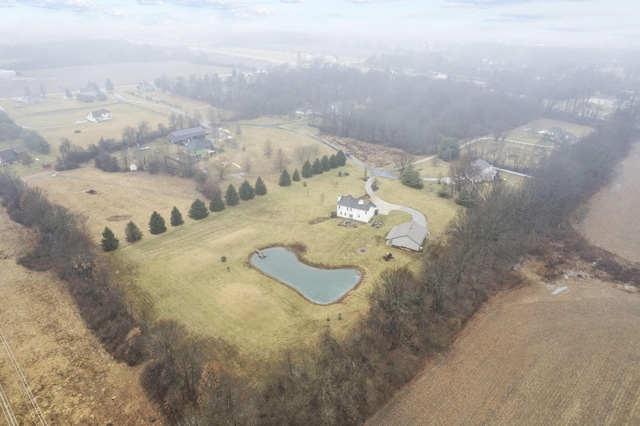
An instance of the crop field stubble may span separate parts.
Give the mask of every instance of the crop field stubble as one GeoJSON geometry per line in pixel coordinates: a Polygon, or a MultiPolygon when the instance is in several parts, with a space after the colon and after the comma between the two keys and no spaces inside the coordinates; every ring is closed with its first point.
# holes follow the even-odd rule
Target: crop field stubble
{"type": "Polygon", "coordinates": [[[468,325],[451,349],[367,423],[373,425],[509,424],[532,425],[580,424],[638,424],[640,420],[640,398],[637,391],[640,385],[640,366],[637,355],[640,350],[640,296],[634,288],[627,289],[589,277],[582,279],[573,276],[553,283],[539,281],[524,288],[497,296],[468,325]]]}
{"type": "MultiPolygon", "coordinates": [[[[154,418],[156,424],[162,424],[162,418],[146,399],[137,379],[140,369],[116,363],[86,328],[64,284],[51,273],[29,271],[16,263],[16,259],[28,251],[32,232],[11,221],[3,208],[0,212],[0,296],[0,325],[14,355],[24,374],[48,424],[146,424],[154,418]]],[[[25,400],[25,391],[17,382],[4,349],[0,345],[0,380],[15,414],[20,424],[29,424],[33,421],[25,400]]]]}
{"type": "Polygon", "coordinates": [[[580,225],[581,230],[591,242],[628,260],[634,262],[640,261],[640,222],[637,218],[637,213],[640,206],[640,142],[636,142],[628,155],[619,167],[618,173],[613,182],[594,196],[585,206],[587,212],[580,225]]]}

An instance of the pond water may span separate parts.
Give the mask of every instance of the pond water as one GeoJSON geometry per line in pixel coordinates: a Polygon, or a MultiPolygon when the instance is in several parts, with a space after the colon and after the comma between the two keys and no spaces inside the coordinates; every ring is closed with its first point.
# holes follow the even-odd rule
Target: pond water
{"type": "Polygon", "coordinates": [[[264,273],[283,283],[301,293],[304,297],[312,302],[320,304],[329,304],[338,300],[356,285],[361,277],[361,273],[356,269],[345,268],[341,269],[324,269],[311,266],[301,262],[295,254],[283,247],[272,247],[261,251],[266,257],[261,259],[255,252],[250,259],[250,263],[264,273]]]}

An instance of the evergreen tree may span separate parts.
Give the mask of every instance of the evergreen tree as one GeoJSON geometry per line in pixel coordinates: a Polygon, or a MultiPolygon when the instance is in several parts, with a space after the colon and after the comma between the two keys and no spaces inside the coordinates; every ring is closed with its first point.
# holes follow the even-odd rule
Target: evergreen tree
{"type": "Polygon", "coordinates": [[[206,218],[208,216],[209,212],[204,202],[197,198],[191,205],[188,214],[189,217],[195,220],[198,220],[206,218]]]}
{"type": "Polygon", "coordinates": [[[338,166],[337,158],[335,154],[334,154],[329,158],[330,162],[330,168],[333,169],[337,168],[338,166]]]}
{"type": "Polygon", "coordinates": [[[107,91],[111,93],[112,92],[114,91],[114,86],[110,79],[108,78],[107,78],[105,83],[105,87],[107,91]]]}
{"type": "Polygon", "coordinates": [[[255,191],[254,189],[249,182],[245,179],[239,188],[239,194],[241,200],[246,201],[253,199],[255,195],[255,191]]]}
{"type": "Polygon", "coordinates": [[[176,206],[174,206],[171,213],[171,217],[170,220],[171,226],[178,226],[183,224],[184,223],[181,212],[178,210],[176,206]]]}
{"type": "Polygon", "coordinates": [[[213,193],[210,203],[209,208],[212,212],[219,212],[224,210],[225,208],[225,204],[222,198],[221,191],[217,191],[213,193]]]}
{"type": "Polygon", "coordinates": [[[290,186],[291,184],[291,179],[289,174],[287,170],[285,168],[282,172],[281,177],[280,175],[279,185],[284,187],[285,186],[290,186]]]}
{"type": "Polygon", "coordinates": [[[141,240],[143,235],[141,231],[138,227],[134,222],[131,221],[126,225],[125,230],[126,240],[129,242],[135,242],[141,240]]]}
{"type": "Polygon", "coordinates": [[[302,170],[302,177],[307,178],[311,178],[313,175],[312,166],[308,159],[303,165],[302,170]]]}
{"type": "Polygon", "coordinates": [[[345,166],[346,162],[346,156],[342,150],[339,150],[336,155],[336,158],[338,166],[345,166]]]}
{"type": "Polygon", "coordinates": [[[239,196],[235,188],[232,184],[230,184],[226,192],[225,197],[226,204],[229,206],[234,206],[238,204],[239,204],[239,196]]]}
{"type": "Polygon", "coordinates": [[[330,161],[328,156],[326,155],[324,155],[321,160],[321,163],[323,171],[329,171],[331,167],[330,166],[330,161]]]}
{"type": "Polygon", "coordinates": [[[419,189],[423,189],[424,185],[419,175],[419,172],[410,164],[405,170],[402,175],[401,180],[404,185],[414,188],[419,189]]]}
{"type": "Polygon", "coordinates": [[[293,174],[292,177],[292,181],[300,181],[300,175],[298,171],[298,169],[295,169],[293,174]]]}
{"type": "Polygon", "coordinates": [[[312,166],[312,169],[313,175],[318,175],[323,173],[323,168],[320,159],[316,158],[312,166]]]}
{"type": "Polygon", "coordinates": [[[256,195],[266,195],[267,191],[267,187],[266,186],[261,178],[262,177],[258,177],[255,184],[255,191],[256,195]]]}
{"type": "Polygon", "coordinates": [[[158,213],[155,210],[150,217],[149,228],[151,234],[161,234],[167,230],[164,218],[158,213]]]}
{"type": "Polygon", "coordinates": [[[119,240],[115,236],[113,232],[106,226],[102,234],[101,247],[106,252],[112,251],[117,249],[119,244],[119,240]]]}

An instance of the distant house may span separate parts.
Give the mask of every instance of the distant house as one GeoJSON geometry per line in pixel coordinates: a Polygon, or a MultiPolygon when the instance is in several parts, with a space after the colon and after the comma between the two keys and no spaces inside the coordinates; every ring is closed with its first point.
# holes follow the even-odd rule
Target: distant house
{"type": "Polygon", "coordinates": [[[466,172],[466,177],[471,181],[476,183],[483,182],[490,182],[500,180],[499,172],[491,165],[481,158],[476,160],[472,161],[469,168],[466,172]]]}
{"type": "Polygon", "coordinates": [[[167,137],[170,142],[174,144],[179,144],[186,145],[190,140],[204,139],[206,135],[205,129],[199,126],[192,128],[170,132],[167,137]]]}
{"type": "Polygon", "coordinates": [[[14,103],[14,107],[16,108],[20,108],[25,106],[28,105],[47,102],[49,100],[46,96],[38,94],[39,95],[27,96],[16,99],[14,103]]]}
{"type": "Polygon", "coordinates": [[[111,120],[112,118],[111,112],[105,109],[99,109],[101,110],[92,111],[87,115],[86,120],[92,122],[101,122],[107,120],[111,120]]]}
{"type": "Polygon", "coordinates": [[[184,145],[185,149],[190,153],[196,157],[203,158],[208,158],[213,150],[213,145],[211,141],[207,139],[192,139],[184,145]]]}
{"type": "Polygon", "coordinates": [[[578,137],[574,134],[570,132],[559,127],[552,127],[545,130],[538,131],[542,140],[549,141],[560,144],[565,143],[573,144],[578,141],[578,137]]]}
{"type": "Polygon", "coordinates": [[[369,201],[366,201],[361,198],[355,198],[350,195],[344,196],[338,196],[337,209],[337,216],[343,218],[352,219],[366,223],[370,221],[377,212],[377,208],[375,204],[369,201]]]}
{"type": "Polygon", "coordinates": [[[16,163],[20,161],[20,154],[23,152],[27,152],[21,147],[14,149],[13,148],[0,151],[0,165],[4,166],[16,163]]]}
{"type": "Polygon", "coordinates": [[[148,82],[141,82],[136,85],[136,90],[139,92],[150,92],[156,90],[154,83],[148,82]]]}
{"type": "Polygon", "coordinates": [[[411,222],[407,222],[397,226],[394,226],[386,236],[386,243],[391,246],[414,251],[422,251],[424,241],[428,234],[427,228],[418,223],[413,221],[411,222]]]}
{"type": "Polygon", "coordinates": [[[78,94],[84,96],[91,97],[95,98],[97,95],[97,93],[95,89],[91,87],[87,87],[85,88],[80,88],[77,93],[78,94]]]}
{"type": "Polygon", "coordinates": [[[17,74],[16,71],[12,70],[0,69],[0,79],[10,79],[14,77],[16,77],[17,74]]]}

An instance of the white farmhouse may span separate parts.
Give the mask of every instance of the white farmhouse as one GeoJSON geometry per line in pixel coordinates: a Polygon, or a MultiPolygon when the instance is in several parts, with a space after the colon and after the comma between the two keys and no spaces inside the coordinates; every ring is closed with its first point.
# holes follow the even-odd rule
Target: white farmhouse
{"type": "Polygon", "coordinates": [[[343,218],[357,220],[366,223],[370,221],[377,212],[377,208],[375,204],[369,201],[366,201],[361,198],[355,198],[350,195],[346,196],[342,196],[338,196],[337,209],[337,216],[343,218]]]}
{"type": "Polygon", "coordinates": [[[92,122],[99,122],[112,119],[112,115],[111,115],[110,111],[109,111],[105,109],[99,109],[101,110],[92,111],[87,115],[86,120],[92,122]]]}

